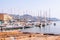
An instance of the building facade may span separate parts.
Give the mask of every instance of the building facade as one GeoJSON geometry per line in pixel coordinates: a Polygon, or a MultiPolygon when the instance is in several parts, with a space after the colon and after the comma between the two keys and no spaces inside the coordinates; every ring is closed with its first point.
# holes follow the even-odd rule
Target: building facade
{"type": "Polygon", "coordinates": [[[0,13],[0,23],[3,23],[1,22],[6,23],[10,20],[12,20],[12,17],[8,14],[4,13],[0,13]]]}

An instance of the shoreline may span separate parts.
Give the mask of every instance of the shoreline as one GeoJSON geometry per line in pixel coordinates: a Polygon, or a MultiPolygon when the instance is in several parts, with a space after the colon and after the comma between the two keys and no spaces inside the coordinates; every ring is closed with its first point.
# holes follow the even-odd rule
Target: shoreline
{"type": "Polygon", "coordinates": [[[11,39],[15,40],[13,39],[18,40],[26,40],[24,39],[28,40],[26,39],[37,40],[35,39],[42,40],[47,40],[45,39],[50,40],[54,40],[59,39],[60,40],[60,35],[50,34],[46,34],[34,33],[25,32],[21,32],[17,30],[13,30],[15,31],[5,32],[0,32],[0,40],[5,40],[3,39],[8,40],[6,39],[13,40],[11,39]]]}

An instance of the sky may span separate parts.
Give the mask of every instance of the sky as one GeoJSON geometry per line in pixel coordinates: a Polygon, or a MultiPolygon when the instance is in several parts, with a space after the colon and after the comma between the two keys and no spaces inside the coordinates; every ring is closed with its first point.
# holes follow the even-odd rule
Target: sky
{"type": "Polygon", "coordinates": [[[52,17],[59,18],[60,20],[60,0],[0,0],[0,13],[2,13],[3,11],[3,13],[16,14],[20,15],[27,14],[34,16],[39,16],[37,15],[42,16],[46,14],[47,14],[47,18],[49,15],[49,9],[50,11],[50,16],[52,17]]]}

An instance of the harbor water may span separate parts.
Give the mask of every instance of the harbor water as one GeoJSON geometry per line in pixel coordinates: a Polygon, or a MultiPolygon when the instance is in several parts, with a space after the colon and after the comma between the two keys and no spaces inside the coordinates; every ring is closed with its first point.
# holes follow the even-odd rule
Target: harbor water
{"type": "Polygon", "coordinates": [[[50,25],[43,27],[37,27],[33,26],[32,28],[21,29],[20,31],[24,32],[28,32],[37,33],[51,33],[56,34],[60,34],[60,21],[56,21],[58,22],[54,22],[57,24],[55,26],[53,22],[51,25],[50,25]]]}

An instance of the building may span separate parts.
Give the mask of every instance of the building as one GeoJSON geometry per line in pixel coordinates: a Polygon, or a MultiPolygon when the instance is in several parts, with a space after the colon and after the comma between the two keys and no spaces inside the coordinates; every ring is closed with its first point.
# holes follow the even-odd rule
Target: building
{"type": "Polygon", "coordinates": [[[0,13],[0,24],[5,23],[6,23],[11,20],[12,20],[12,18],[9,14],[5,13],[0,13]]]}

